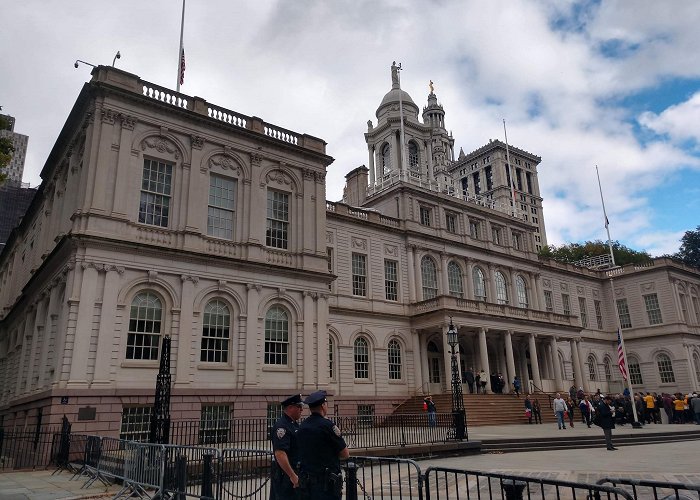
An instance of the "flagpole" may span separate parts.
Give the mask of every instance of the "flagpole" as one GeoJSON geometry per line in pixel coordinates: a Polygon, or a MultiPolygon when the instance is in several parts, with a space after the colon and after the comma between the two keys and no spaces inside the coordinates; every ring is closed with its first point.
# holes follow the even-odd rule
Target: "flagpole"
{"type": "MultiPolygon", "coordinates": [[[[397,70],[399,97],[400,124],[401,158],[401,171],[406,177],[402,180],[407,180],[408,173],[408,169],[406,164],[405,149],[404,119],[403,114],[403,110],[402,95],[400,81],[400,72],[402,69],[402,65],[403,64],[399,63],[397,70]]],[[[401,178],[404,176],[400,176],[400,180],[401,178]]]]}
{"type": "Polygon", "coordinates": [[[513,205],[512,214],[515,218],[516,214],[516,205],[515,186],[515,182],[514,175],[509,155],[509,148],[507,136],[506,123],[505,119],[503,119],[504,133],[506,148],[506,156],[508,169],[510,180],[510,184],[512,200],[513,205]]]}
{"type": "MultiPolygon", "coordinates": [[[[617,329],[619,340],[619,345],[622,352],[624,365],[627,373],[626,377],[623,375],[630,393],[631,403],[634,420],[632,424],[633,428],[641,428],[636,408],[634,397],[634,392],[632,386],[628,360],[622,330],[622,326],[619,313],[617,306],[617,302],[615,300],[615,306],[617,329]]],[[[606,213],[601,183],[597,165],[596,166],[596,171],[604,216],[605,220],[605,227],[607,232],[610,255],[613,267],[615,267],[615,263],[609,227],[609,222],[606,213]]],[[[614,283],[611,270],[607,272],[610,283],[611,293],[614,301],[614,283]]]]}
{"type": "Polygon", "coordinates": [[[178,58],[177,86],[176,87],[177,92],[179,92],[182,79],[182,67],[183,49],[184,51],[183,42],[184,30],[185,8],[185,0],[183,0],[182,5],[182,11],[181,26],[179,47],[178,58]]]}

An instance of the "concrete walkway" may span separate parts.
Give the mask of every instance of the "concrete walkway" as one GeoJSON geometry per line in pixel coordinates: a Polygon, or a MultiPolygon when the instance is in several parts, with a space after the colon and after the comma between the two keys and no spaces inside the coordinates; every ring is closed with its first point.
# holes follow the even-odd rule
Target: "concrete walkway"
{"type": "MultiPolygon", "coordinates": [[[[532,476],[542,475],[554,479],[591,483],[602,477],[613,476],[700,484],[700,469],[697,458],[700,454],[700,439],[668,443],[667,445],[657,443],[646,445],[622,446],[616,451],[608,451],[602,446],[598,448],[521,452],[501,454],[485,454],[422,460],[418,462],[422,470],[434,466],[483,471],[502,472],[532,476]]],[[[52,475],[53,470],[24,472],[0,472],[0,500],[35,500],[93,498],[111,498],[120,488],[115,485],[108,488],[97,482],[87,489],[81,489],[84,483],[82,479],[71,480],[72,474],[65,472],[52,475]]],[[[566,436],[602,436],[602,431],[596,427],[589,429],[584,425],[576,425],[573,429],[557,430],[556,424],[528,425],[486,426],[469,428],[469,439],[474,440],[540,438],[544,441],[553,437],[566,436]]],[[[639,430],[628,427],[619,427],[613,431],[613,443],[616,437],[625,434],[640,435],[652,433],[675,431],[689,432],[699,429],[696,425],[652,425],[639,430]]]]}

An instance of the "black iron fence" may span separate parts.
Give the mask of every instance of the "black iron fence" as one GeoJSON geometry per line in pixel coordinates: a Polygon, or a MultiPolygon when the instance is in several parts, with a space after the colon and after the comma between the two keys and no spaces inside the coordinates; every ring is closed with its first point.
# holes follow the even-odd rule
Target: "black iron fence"
{"type": "Polygon", "coordinates": [[[8,430],[0,429],[0,469],[22,469],[43,467],[52,462],[60,444],[61,426],[44,426],[30,430],[8,430]]]}
{"type": "Polygon", "coordinates": [[[604,484],[608,483],[614,486],[622,488],[630,492],[634,498],[647,498],[657,500],[696,500],[700,499],[700,484],[696,485],[676,482],[671,482],[652,480],[606,477],[598,480],[596,484],[604,484]]]}

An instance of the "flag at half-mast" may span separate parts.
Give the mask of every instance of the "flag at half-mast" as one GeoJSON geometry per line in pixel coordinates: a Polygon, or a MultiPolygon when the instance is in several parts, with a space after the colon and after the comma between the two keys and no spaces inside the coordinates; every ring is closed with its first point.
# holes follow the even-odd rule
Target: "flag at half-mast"
{"type": "Polygon", "coordinates": [[[619,368],[624,380],[627,380],[628,375],[626,366],[621,334],[620,328],[618,330],[618,334],[617,338],[618,342],[618,364],[619,368]]]}
{"type": "Polygon", "coordinates": [[[180,58],[179,75],[179,83],[181,86],[184,82],[184,75],[186,67],[185,60],[185,56],[184,47],[182,47],[181,50],[180,58]]]}

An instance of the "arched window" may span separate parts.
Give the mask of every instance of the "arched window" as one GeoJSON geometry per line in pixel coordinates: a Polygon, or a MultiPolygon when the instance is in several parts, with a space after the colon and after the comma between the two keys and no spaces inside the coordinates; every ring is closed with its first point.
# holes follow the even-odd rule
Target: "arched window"
{"type": "Polygon", "coordinates": [[[610,380],[611,382],[612,378],[611,363],[610,358],[606,357],[604,359],[604,368],[605,380],[609,382],[610,380]]]}
{"type": "Polygon", "coordinates": [[[139,360],[157,360],[158,356],[162,321],[162,308],[161,301],[154,293],[146,291],[136,295],[132,301],[130,311],[129,328],[127,342],[126,359],[139,360]]]}
{"type": "Polygon", "coordinates": [[[230,332],[230,314],[228,306],[221,300],[215,299],[207,303],[204,311],[201,346],[200,362],[213,362],[228,363],[230,332]]]}
{"type": "Polygon", "coordinates": [[[410,141],[408,145],[409,161],[409,168],[412,170],[419,171],[419,150],[417,145],[414,141],[410,141]]]}
{"type": "Polygon", "coordinates": [[[335,352],[333,336],[329,335],[328,350],[328,359],[329,379],[334,381],[334,373],[335,375],[334,366],[334,350],[335,352]]]}
{"type": "Polygon", "coordinates": [[[516,287],[518,303],[518,307],[523,308],[528,308],[528,297],[526,285],[525,280],[520,276],[516,276],[516,287]]]}
{"type": "Polygon", "coordinates": [[[389,379],[392,380],[400,380],[402,377],[402,359],[400,343],[394,339],[389,342],[387,351],[388,353],[389,379]]]}
{"type": "Polygon", "coordinates": [[[462,298],[464,295],[463,291],[462,274],[461,269],[459,265],[452,260],[448,265],[448,274],[449,290],[449,294],[455,296],[462,298]]]}
{"type": "Polygon", "coordinates": [[[391,169],[391,149],[389,144],[385,143],[381,149],[381,164],[384,174],[390,173],[391,169]]]}
{"type": "Polygon", "coordinates": [[[285,309],[280,306],[275,305],[269,309],[265,317],[265,342],[264,363],[268,365],[288,365],[289,341],[289,321],[288,314],[285,309]]]}
{"type": "Polygon", "coordinates": [[[672,362],[668,355],[662,353],[657,356],[657,364],[660,378],[662,383],[675,383],[675,377],[673,369],[672,362]]]}
{"type": "Polygon", "coordinates": [[[354,367],[355,379],[369,379],[369,345],[367,340],[363,337],[358,337],[355,341],[353,346],[354,358],[354,367]]]}
{"type": "Polygon", "coordinates": [[[474,293],[476,300],[486,301],[487,297],[484,276],[483,272],[479,267],[475,267],[473,271],[473,279],[474,293]]]}
{"type": "Polygon", "coordinates": [[[629,365],[628,369],[631,385],[643,385],[643,380],[640,367],[639,362],[637,358],[628,356],[628,361],[629,365]]]}
{"type": "Polygon", "coordinates": [[[589,374],[589,380],[593,381],[597,380],[597,363],[595,358],[592,354],[588,356],[587,362],[589,374]]]}
{"type": "Polygon", "coordinates": [[[496,271],[495,276],[496,292],[497,304],[508,304],[508,295],[506,281],[503,275],[500,271],[496,271]]]}
{"type": "Polygon", "coordinates": [[[421,261],[422,284],[423,294],[423,300],[431,299],[436,297],[438,289],[437,282],[437,268],[435,263],[431,257],[424,256],[421,261]]]}

